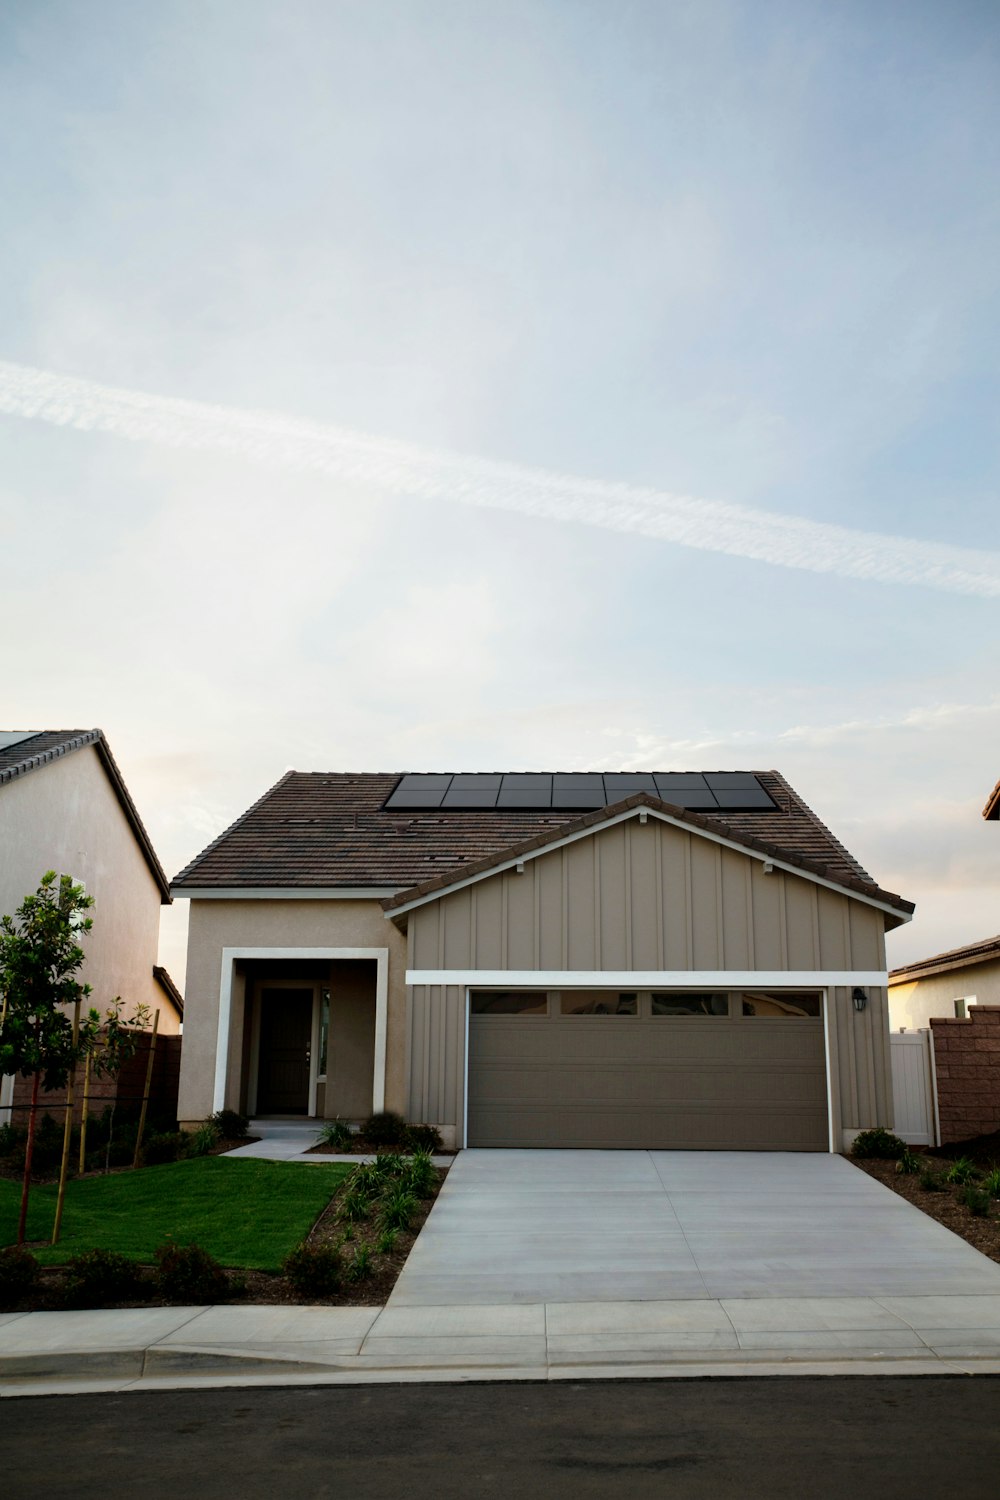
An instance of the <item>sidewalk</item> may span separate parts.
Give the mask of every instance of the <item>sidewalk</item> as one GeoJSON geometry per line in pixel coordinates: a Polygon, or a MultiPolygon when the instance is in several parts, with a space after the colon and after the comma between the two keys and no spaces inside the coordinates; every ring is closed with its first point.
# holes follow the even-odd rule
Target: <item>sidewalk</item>
{"type": "Polygon", "coordinates": [[[204,1386],[352,1384],[392,1382],[859,1374],[1000,1374],[1000,1295],[898,1297],[894,1298],[785,1298],[373,1308],[233,1306],[0,1314],[0,1396],[177,1389],[204,1386]]]}

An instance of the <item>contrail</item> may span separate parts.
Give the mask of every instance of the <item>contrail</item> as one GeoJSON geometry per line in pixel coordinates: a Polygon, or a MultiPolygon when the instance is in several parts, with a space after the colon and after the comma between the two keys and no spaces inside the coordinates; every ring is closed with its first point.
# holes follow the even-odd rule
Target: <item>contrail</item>
{"type": "Polygon", "coordinates": [[[439,500],[594,526],[787,567],[866,580],[924,586],[961,594],[989,597],[1000,596],[1000,553],[975,550],[860,530],[620,483],[603,482],[412,445],[333,425],[301,421],[273,412],[229,408],[113,387],[0,360],[0,408],[2,412],[84,430],[106,431],[131,440],[188,449],[226,451],[254,461],[301,471],[310,471],[413,499],[439,500]]]}

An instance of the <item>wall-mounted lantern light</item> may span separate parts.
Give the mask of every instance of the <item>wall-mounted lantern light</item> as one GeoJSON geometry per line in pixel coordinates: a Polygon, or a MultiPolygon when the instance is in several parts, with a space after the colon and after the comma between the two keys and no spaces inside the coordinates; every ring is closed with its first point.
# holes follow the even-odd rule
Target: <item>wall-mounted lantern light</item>
{"type": "Polygon", "coordinates": [[[865,989],[858,987],[854,987],[852,991],[852,996],[854,1007],[859,1013],[867,1007],[868,998],[865,989]]]}

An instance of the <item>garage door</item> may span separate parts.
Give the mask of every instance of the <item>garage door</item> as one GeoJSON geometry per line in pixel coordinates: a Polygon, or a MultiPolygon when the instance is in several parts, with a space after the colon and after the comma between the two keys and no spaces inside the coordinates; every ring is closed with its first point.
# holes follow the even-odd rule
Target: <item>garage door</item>
{"type": "Polygon", "coordinates": [[[470,1003],[468,1145],[498,1147],[824,1151],[829,1149],[822,999],[818,993],[760,992],[711,993],[572,991],[546,992],[473,991],[470,1003]]]}

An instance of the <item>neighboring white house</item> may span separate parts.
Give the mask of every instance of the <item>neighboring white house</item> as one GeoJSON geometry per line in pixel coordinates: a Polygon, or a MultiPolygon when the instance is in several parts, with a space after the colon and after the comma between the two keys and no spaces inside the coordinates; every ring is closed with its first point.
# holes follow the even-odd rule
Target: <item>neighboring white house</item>
{"type": "Polygon", "coordinates": [[[891,971],[889,977],[889,1013],[891,1030],[927,1028],[931,1018],[948,1019],[964,1019],[975,1005],[1000,1005],[1000,934],[948,951],[891,971]]]}
{"type": "MultiPolygon", "coordinates": [[[[160,910],[171,901],[168,882],[101,729],[49,731],[0,731],[0,914],[13,914],[26,895],[33,893],[47,869],[72,876],[94,898],[92,931],[85,939],[86,960],[80,976],[93,987],[92,1003],[102,1010],[119,994],[129,1009],[142,1002],[160,1011],[159,1032],[172,1035],[180,1032],[183,1004],[168,974],[157,966],[160,910]]],[[[0,1109],[10,1104],[12,1078],[0,1079],[0,1109]]]]}

